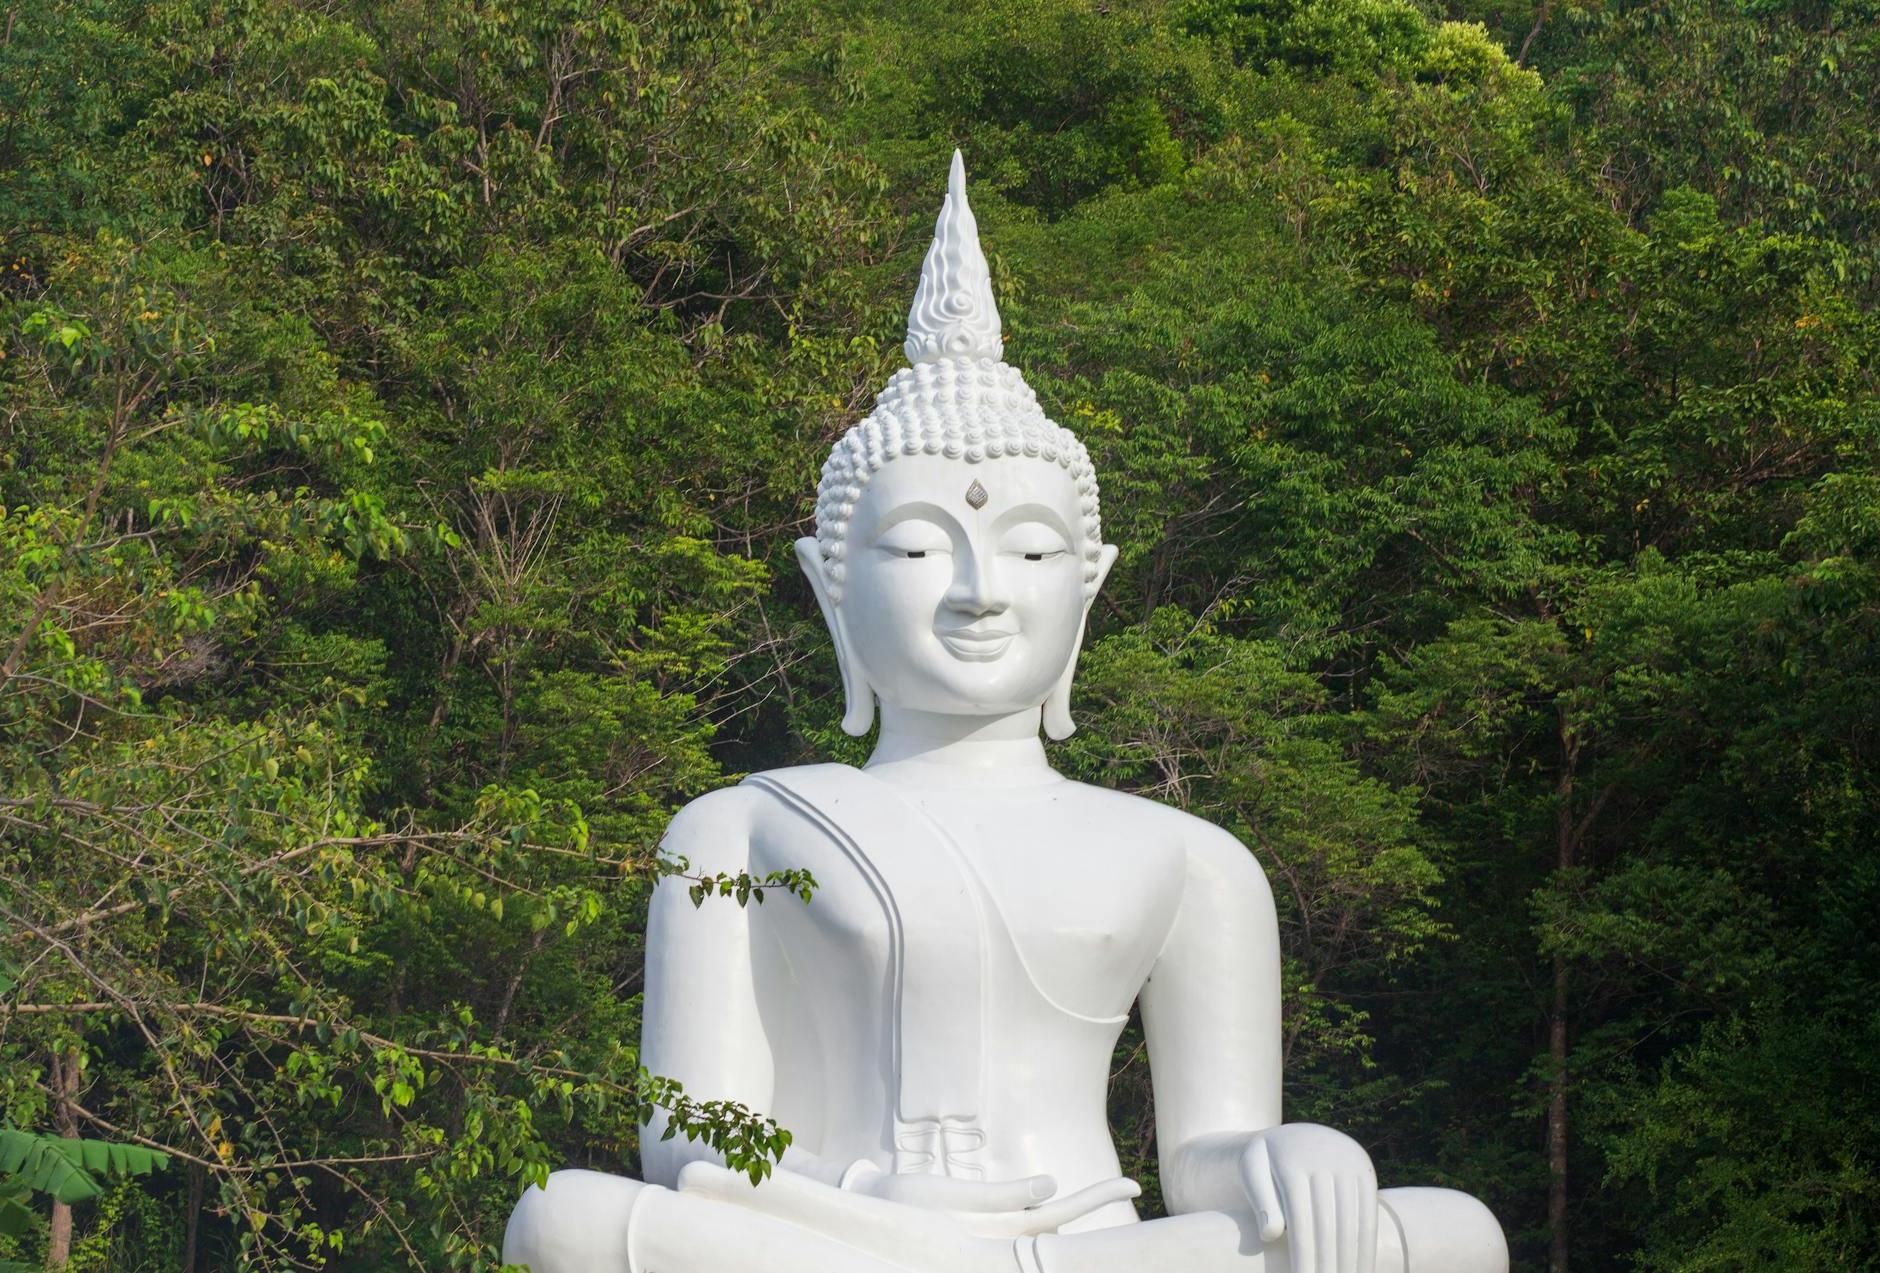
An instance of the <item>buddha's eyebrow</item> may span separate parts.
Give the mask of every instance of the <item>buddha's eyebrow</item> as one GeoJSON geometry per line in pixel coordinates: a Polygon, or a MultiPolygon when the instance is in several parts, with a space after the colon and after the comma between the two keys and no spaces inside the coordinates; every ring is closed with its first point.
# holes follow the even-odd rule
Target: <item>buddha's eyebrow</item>
{"type": "Polygon", "coordinates": [[[1068,544],[1074,542],[1073,532],[1056,510],[1044,503],[1028,502],[1013,506],[1001,513],[994,523],[994,530],[1002,531],[1014,524],[1026,521],[1042,522],[1060,534],[1068,544]]]}
{"type": "Polygon", "coordinates": [[[872,527],[871,534],[874,539],[902,522],[917,519],[923,519],[936,523],[944,530],[951,532],[962,532],[963,528],[957,519],[936,503],[925,500],[913,500],[895,506],[882,514],[872,527]]]}

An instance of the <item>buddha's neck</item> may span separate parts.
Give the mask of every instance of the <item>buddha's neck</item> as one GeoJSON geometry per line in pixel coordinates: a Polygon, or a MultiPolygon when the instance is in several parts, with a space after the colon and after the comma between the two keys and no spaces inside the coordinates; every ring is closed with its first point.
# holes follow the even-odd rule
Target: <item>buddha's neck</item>
{"type": "Polygon", "coordinates": [[[1061,780],[1048,763],[1040,734],[1040,709],[1033,708],[1008,715],[985,717],[948,715],[903,709],[883,704],[879,739],[866,765],[870,773],[887,780],[911,786],[1022,787],[1061,780]]]}

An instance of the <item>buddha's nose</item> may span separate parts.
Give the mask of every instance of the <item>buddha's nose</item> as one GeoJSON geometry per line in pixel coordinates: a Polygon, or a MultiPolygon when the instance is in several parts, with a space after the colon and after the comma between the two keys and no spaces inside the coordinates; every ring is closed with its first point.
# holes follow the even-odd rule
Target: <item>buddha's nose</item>
{"type": "Polygon", "coordinates": [[[1001,613],[1009,607],[1010,600],[1002,586],[993,555],[970,550],[955,555],[956,567],[952,583],[944,597],[949,608],[978,616],[1001,613]]]}

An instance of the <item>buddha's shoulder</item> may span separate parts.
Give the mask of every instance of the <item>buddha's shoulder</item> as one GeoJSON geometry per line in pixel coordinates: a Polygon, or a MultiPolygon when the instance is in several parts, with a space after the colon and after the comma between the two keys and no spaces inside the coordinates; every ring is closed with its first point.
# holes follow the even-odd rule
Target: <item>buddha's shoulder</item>
{"type": "Polygon", "coordinates": [[[715,789],[692,799],[675,813],[661,841],[661,850],[667,857],[682,858],[695,867],[722,870],[739,869],[748,859],[752,831],[761,813],[758,794],[748,788],[734,785],[715,789]]]}
{"type": "Polygon", "coordinates": [[[761,771],[747,775],[743,781],[712,790],[689,801],[674,816],[669,834],[698,830],[718,834],[737,826],[749,827],[753,818],[760,817],[774,802],[775,794],[779,789],[788,790],[819,779],[826,781],[832,777],[844,777],[858,772],[848,765],[814,764],[761,771]]]}
{"type": "Polygon", "coordinates": [[[1237,864],[1243,859],[1252,862],[1252,856],[1244,845],[1229,831],[1206,819],[1151,798],[1078,782],[1068,782],[1066,786],[1074,790],[1073,799],[1093,813],[1138,827],[1151,829],[1159,836],[1176,840],[1192,855],[1208,860],[1218,859],[1224,864],[1237,864]]]}
{"type": "Polygon", "coordinates": [[[760,771],[747,775],[743,781],[712,790],[691,800],[674,815],[664,840],[669,850],[685,851],[687,844],[710,846],[719,855],[742,855],[755,837],[761,839],[779,825],[796,826],[802,821],[792,813],[794,805],[832,798],[852,798],[866,787],[858,788],[854,780],[860,772],[849,765],[815,764],[760,771]]]}
{"type": "Polygon", "coordinates": [[[675,832],[696,827],[720,830],[731,822],[748,820],[757,803],[756,793],[741,785],[730,785],[712,790],[694,798],[679,809],[670,825],[675,832]]]}

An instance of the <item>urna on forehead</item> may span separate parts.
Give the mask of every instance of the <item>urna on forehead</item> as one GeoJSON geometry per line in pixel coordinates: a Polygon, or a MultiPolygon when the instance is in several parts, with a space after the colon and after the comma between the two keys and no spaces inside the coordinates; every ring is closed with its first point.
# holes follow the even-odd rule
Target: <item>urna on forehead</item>
{"type": "MultiPolygon", "coordinates": [[[[956,150],[945,197],[910,312],[905,348],[911,365],[895,373],[877,399],[875,410],[838,440],[823,467],[816,510],[817,536],[833,601],[840,601],[849,521],[872,475],[897,457],[925,454],[957,460],[964,469],[1013,456],[1037,457],[1061,465],[1075,487],[1082,520],[1085,587],[1095,590],[1102,541],[1097,483],[1087,450],[1071,432],[1048,419],[1019,371],[1004,362],[999,319],[974,218],[966,197],[962,156],[956,150]]],[[[976,478],[963,476],[959,484],[963,499],[976,478]]]]}

